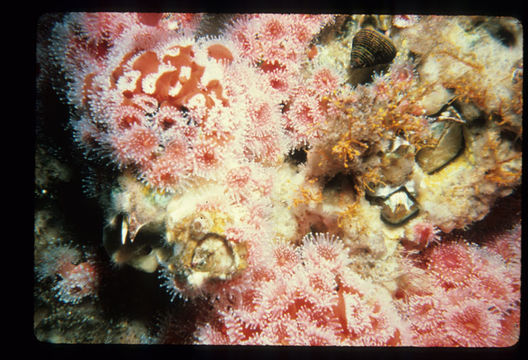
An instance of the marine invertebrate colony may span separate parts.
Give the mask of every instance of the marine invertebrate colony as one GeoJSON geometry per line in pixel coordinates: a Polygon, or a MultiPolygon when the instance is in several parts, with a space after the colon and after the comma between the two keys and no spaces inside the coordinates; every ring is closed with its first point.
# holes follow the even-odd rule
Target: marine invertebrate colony
{"type": "Polygon", "coordinates": [[[255,278],[252,283],[253,295],[249,297],[242,297],[241,302],[237,301],[219,305],[220,319],[211,324],[206,323],[199,329],[198,338],[205,343],[222,344],[342,345],[393,345],[406,343],[408,339],[401,339],[408,334],[407,324],[396,315],[396,311],[387,290],[365,281],[347,267],[349,260],[341,240],[323,234],[309,234],[303,240],[302,247],[292,248],[283,243],[274,243],[266,259],[269,265],[267,278],[255,278]]]}
{"type": "MultiPolygon", "coordinates": [[[[92,172],[93,198],[104,210],[96,245],[105,251],[89,253],[81,246],[67,246],[49,234],[41,212],[37,217],[35,254],[39,301],[78,308],[90,300],[96,308],[109,305],[111,275],[100,276],[99,264],[118,274],[130,268],[138,270],[125,276],[156,275],[146,282],[162,289],[168,303],[151,311],[171,314],[155,331],[147,321],[126,336],[130,341],[151,342],[170,341],[217,344],[510,346],[518,339],[520,307],[520,225],[515,214],[497,236],[478,241],[477,224],[493,216],[496,201],[518,191],[521,180],[519,85],[522,80],[522,35],[516,22],[507,22],[516,42],[503,50],[480,24],[498,20],[469,17],[302,15],[263,14],[227,15],[220,19],[208,14],[78,13],[49,15],[41,19],[37,59],[40,71],[38,82],[41,94],[53,88],[69,105],[68,129],[92,172]],[[509,105],[502,109],[492,94],[495,66],[487,46],[501,57],[500,102],[509,105]],[[171,321],[183,324],[177,336],[171,321]],[[417,33],[428,38],[416,45],[417,33]],[[478,76],[490,79],[479,87],[478,76]],[[515,74],[509,83],[503,72],[515,74]],[[446,71],[452,65],[461,71],[446,71]]],[[[36,323],[37,337],[52,341],[63,332],[46,338],[36,323]]],[[[39,137],[45,137],[47,116],[43,115],[39,137]]],[[[41,171],[37,187],[51,183],[41,171]]],[[[124,314],[124,321],[135,321],[134,315],[124,314]]],[[[46,108],[46,96],[41,96],[40,108],[46,108]]],[[[101,327],[108,326],[102,314],[101,327]]]]}

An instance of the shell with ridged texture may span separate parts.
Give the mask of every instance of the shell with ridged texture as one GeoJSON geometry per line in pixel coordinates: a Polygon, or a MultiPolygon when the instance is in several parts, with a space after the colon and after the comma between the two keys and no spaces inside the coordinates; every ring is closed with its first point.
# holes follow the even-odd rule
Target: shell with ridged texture
{"type": "Polygon", "coordinates": [[[353,40],[350,65],[354,68],[360,68],[389,63],[393,60],[396,54],[396,49],[391,40],[376,30],[369,28],[363,28],[358,31],[354,37],[353,40]]]}

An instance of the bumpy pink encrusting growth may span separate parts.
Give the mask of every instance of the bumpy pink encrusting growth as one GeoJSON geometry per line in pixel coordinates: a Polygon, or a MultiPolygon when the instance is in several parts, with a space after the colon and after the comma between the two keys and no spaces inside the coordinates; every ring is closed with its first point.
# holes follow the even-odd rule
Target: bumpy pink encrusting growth
{"type": "Polygon", "coordinates": [[[420,18],[420,16],[416,15],[395,15],[392,20],[392,23],[395,27],[400,28],[405,28],[411,26],[417,22],[420,18]]]}

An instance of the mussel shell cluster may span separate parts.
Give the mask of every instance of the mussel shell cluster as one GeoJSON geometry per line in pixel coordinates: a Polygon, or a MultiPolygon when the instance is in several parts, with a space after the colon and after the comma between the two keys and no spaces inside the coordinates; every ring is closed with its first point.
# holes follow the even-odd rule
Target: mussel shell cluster
{"type": "Polygon", "coordinates": [[[352,68],[362,68],[382,64],[390,63],[396,55],[396,49],[392,42],[389,38],[377,31],[371,28],[361,28],[356,34],[353,39],[350,64],[352,68]]]}

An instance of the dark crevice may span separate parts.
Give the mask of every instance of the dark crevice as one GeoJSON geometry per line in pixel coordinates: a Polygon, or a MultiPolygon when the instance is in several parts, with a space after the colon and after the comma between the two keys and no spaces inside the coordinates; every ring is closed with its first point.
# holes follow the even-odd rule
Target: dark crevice
{"type": "Polygon", "coordinates": [[[307,147],[300,147],[302,148],[295,149],[289,153],[287,157],[286,156],[286,161],[291,163],[297,166],[303,164],[305,164],[307,160],[307,147]]]}
{"type": "Polygon", "coordinates": [[[353,174],[348,174],[340,172],[329,178],[324,182],[323,189],[323,193],[330,191],[335,191],[339,193],[345,192],[349,192],[356,193],[355,189],[357,184],[357,181],[353,174]]]}
{"type": "Polygon", "coordinates": [[[143,321],[146,323],[151,322],[158,312],[163,309],[169,309],[172,303],[170,299],[171,298],[165,288],[161,286],[157,273],[147,273],[135,269],[129,266],[125,265],[119,268],[113,268],[103,272],[99,292],[99,296],[101,307],[107,319],[117,319],[125,318],[143,321]]]}

